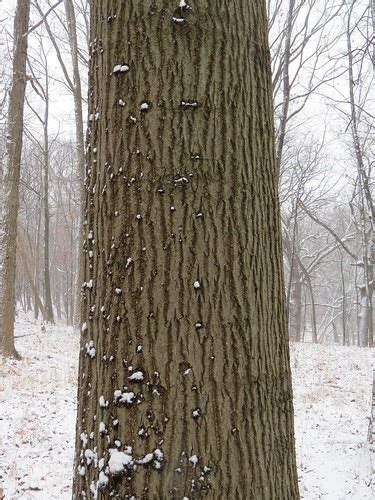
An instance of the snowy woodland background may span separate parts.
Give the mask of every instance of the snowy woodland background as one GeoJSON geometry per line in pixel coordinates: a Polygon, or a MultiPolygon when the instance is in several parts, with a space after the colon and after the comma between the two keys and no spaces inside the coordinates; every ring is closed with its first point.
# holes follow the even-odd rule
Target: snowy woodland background
{"type": "MultiPolygon", "coordinates": [[[[373,0],[268,0],[270,45],[272,57],[276,150],[280,174],[285,280],[294,375],[298,462],[301,479],[301,496],[305,498],[371,498],[371,457],[367,442],[368,422],[371,412],[371,349],[359,349],[373,346],[373,300],[375,253],[374,221],[375,96],[374,85],[375,63],[374,27],[375,17],[373,0]]],[[[77,322],[80,194],[82,175],[83,139],[87,120],[86,101],[87,88],[89,0],[73,1],[76,22],[77,44],[68,28],[66,5],[72,2],[35,0],[32,5],[29,39],[27,92],[22,160],[21,203],[18,228],[17,285],[18,320],[15,344],[23,357],[22,362],[8,361],[3,364],[6,382],[0,382],[0,396],[3,440],[2,475],[10,498],[70,498],[78,337],[73,329],[77,322]],[[49,431],[51,418],[60,425],[56,435],[49,431]],[[48,404],[40,406],[40,399],[48,394],[48,404]],[[44,459],[34,468],[36,457],[44,459]]],[[[5,151],[8,92],[11,80],[13,1],[3,0],[0,4],[0,125],[0,153],[5,151]]]]}

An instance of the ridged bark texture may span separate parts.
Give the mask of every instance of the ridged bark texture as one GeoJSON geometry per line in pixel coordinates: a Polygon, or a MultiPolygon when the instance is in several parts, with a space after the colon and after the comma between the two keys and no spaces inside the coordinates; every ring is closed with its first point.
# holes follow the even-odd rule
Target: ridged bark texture
{"type": "Polygon", "coordinates": [[[93,2],[92,9],[88,152],[86,174],[86,237],[83,247],[85,255],[75,477],[74,497],[157,499],[171,498],[256,499],[297,499],[298,493],[294,449],[292,396],[282,270],[282,262],[266,16],[263,2],[232,0],[193,1],[189,7],[179,7],[179,0],[155,1],[93,2]]]}

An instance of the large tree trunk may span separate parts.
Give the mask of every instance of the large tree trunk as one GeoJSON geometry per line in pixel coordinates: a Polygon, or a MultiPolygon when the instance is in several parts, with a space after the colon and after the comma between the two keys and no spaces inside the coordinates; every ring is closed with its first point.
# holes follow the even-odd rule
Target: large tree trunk
{"type": "Polygon", "coordinates": [[[17,224],[19,205],[19,193],[21,162],[24,102],[26,83],[26,66],[29,16],[30,8],[30,0],[18,0],[15,14],[14,29],[13,78],[9,99],[8,124],[4,179],[6,197],[4,215],[4,225],[5,229],[4,242],[3,287],[3,296],[0,326],[2,327],[2,348],[4,356],[13,356],[18,357],[14,344],[15,296],[16,257],[17,243],[17,224]]]}
{"type": "Polygon", "coordinates": [[[207,493],[209,498],[298,499],[293,430],[293,410],[283,278],[276,163],[274,149],[270,69],[265,4],[235,0],[195,0],[193,7],[170,8],[170,2],[132,1],[92,3],[92,18],[89,108],[93,118],[90,124],[86,179],[86,229],[77,434],[74,494],[77,499],[83,491],[88,497],[109,498],[110,494],[123,498],[200,498],[207,493]]]}

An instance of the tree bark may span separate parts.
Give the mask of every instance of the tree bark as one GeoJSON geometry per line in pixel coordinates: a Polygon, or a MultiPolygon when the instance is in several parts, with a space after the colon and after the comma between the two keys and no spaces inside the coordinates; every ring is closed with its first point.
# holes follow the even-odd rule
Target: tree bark
{"type": "Polygon", "coordinates": [[[77,35],[76,20],[73,0],[64,0],[65,10],[66,15],[70,49],[73,69],[73,94],[75,118],[76,146],[76,151],[79,173],[79,180],[83,182],[84,176],[84,166],[85,162],[84,153],[84,143],[82,98],[81,81],[79,69],[78,52],[77,35]]]}
{"type": "Polygon", "coordinates": [[[2,331],[2,351],[5,356],[19,357],[14,344],[15,296],[15,286],[17,239],[17,223],[19,207],[19,193],[21,162],[23,126],[23,116],[26,81],[26,66],[28,38],[27,34],[29,21],[30,0],[18,0],[15,14],[14,29],[13,74],[12,84],[9,97],[8,125],[4,179],[6,199],[4,213],[4,243],[3,284],[2,319],[1,323],[2,331]]]}
{"type": "MultiPolygon", "coordinates": [[[[80,194],[80,220],[79,227],[80,235],[79,242],[84,238],[83,217],[84,183],[84,168],[85,164],[84,149],[84,135],[82,101],[81,79],[79,70],[78,49],[77,37],[76,18],[73,0],[64,0],[65,9],[69,38],[70,49],[73,69],[73,93],[75,116],[76,140],[76,150],[78,165],[78,178],[82,188],[80,194]]],[[[83,275],[77,272],[77,283],[72,291],[74,300],[75,298],[77,305],[76,310],[79,311],[79,306],[81,294],[80,293],[80,285],[83,280],[83,275]]],[[[77,318],[73,318],[77,327],[79,323],[79,312],[77,312],[77,318]]],[[[79,260],[84,255],[79,250],[79,260]]],[[[83,270],[83,261],[79,268],[83,270]]]]}
{"type": "Polygon", "coordinates": [[[367,338],[365,346],[372,347],[374,342],[373,306],[373,266],[371,261],[368,257],[369,244],[375,241],[374,229],[375,211],[370,185],[370,180],[365,168],[362,148],[360,138],[359,127],[354,89],[354,61],[351,37],[351,16],[354,3],[350,5],[348,12],[346,33],[348,57],[348,79],[350,106],[350,121],[352,140],[356,161],[361,202],[362,229],[364,273],[364,282],[366,295],[367,313],[363,312],[364,297],[361,288],[361,307],[360,328],[359,337],[363,343],[367,338]],[[364,325],[367,325],[367,334],[363,332],[364,325]],[[370,226],[369,234],[367,234],[366,225],[370,226]]]}
{"type": "MultiPolygon", "coordinates": [[[[35,283],[31,272],[28,265],[28,259],[27,254],[23,250],[21,245],[19,249],[23,264],[25,274],[31,289],[33,293],[34,301],[34,305],[36,312],[40,311],[44,320],[46,317],[46,312],[43,304],[41,300],[39,295],[39,291],[35,283]]],[[[37,315],[35,319],[37,319],[37,315]]]]}
{"type": "Polygon", "coordinates": [[[44,91],[45,99],[45,109],[43,123],[44,140],[43,159],[43,203],[44,225],[43,258],[43,269],[44,291],[44,300],[46,316],[46,321],[54,324],[54,315],[53,311],[51,287],[50,272],[50,222],[49,199],[49,183],[50,155],[48,129],[49,117],[49,76],[46,72],[45,81],[45,87],[44,91]]]}
{"type": "Polygon", "coordinates": [[[278,203],[278,180],[274,144],[271,81],[265,3],[234,0],[195,1],[192,7],[170,8],[170,2],[92,2],[89,107],[90,116],[86,175],[84,269],[75,474],[74,495],[128,498],[199,498],[298,499],[293,429],[293,412],[278,203]]]}
{"type": "Polygon", "coordinates": [[[358,315],[359,321],[358,332],[359,346],[363,347],[367,347],[369,343],[369,314],[368,297],[367,293],[366,286],[363,285],[358,287],[359,291],[359,311],[358,315]]]}
{"type": "Polygon", "coordinates": [[[344,270],[344,261],[342,251],[340,251],[340,272],[341,276],[342,294],[342,305],[341,303],[342,311],[342,343],[344,346],[349,343],[347,336],[346,328],[347,318],[347,303],[345,279],[344,270]]]}
{"type": "Polygon", "coordinates": [[[291,340],[298,342],[302,341],[301,340],[302,334],[302,283],[301,278],[297,264],[296,262],[293,269],[294,279],[291,292],[291,297],[289,303],[289,333],[291,340]]]}
{"type": "Polygon", "coordinates": [[[291,42],[293,27],[293,17],[295,2],[295,0],[289,0],[288,12],[285,29],[285,44],[283,58],[284,56],[282,75],[283,101],[280,119],[280,124],[277,133],[276,158],[278,169],[280,172],[286,135],[290,101],[290,80],[289,76],[291,52],[291,42]]]}

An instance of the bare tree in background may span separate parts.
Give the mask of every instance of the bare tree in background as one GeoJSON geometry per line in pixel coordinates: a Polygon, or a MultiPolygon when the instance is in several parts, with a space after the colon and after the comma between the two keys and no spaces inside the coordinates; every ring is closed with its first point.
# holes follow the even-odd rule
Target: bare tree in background
{"type": "Polygon", "coordinates": [[[358,199],[358,204],[361,222],[362,260],[364,275],[364,283],[359,286],[361,310],[360,315],[359,335],[361,346],[373,345],[374,337],[373,299],[375,254],[375,241],[374,230],[375,210],[371,185],[373,158],[369,159],[366,166],[366,146],[369,140],[374,142],[373,137],[375,116],[370,117],[370,127],[364,131],[360,121],[367,123],[366,111],[365,105],[367,94],[370,89],[363,88],[356,97],[355,86],[360,86],[364,76],[362,72],[363,68],[361,57],[357,76],[355,72],[355,67],[358,51],[353,50],[352,43],[352,35],[358,24],[358,20],[353,27],[352,14],[356,2],[352,1],[349,5],[346,20],[347,55],[348,61],[348,80],[350,111],[349,118],[349,125],[351,132],[355,163],[357,171],[358,199]],[[361,97],[365,101],[361,103],[361,97]]]}
{"type": "MultiPolygon", "coordinates": [[[[74,311],[76,306],[74,290],[77,276],[77,262],[76,253],[78,234],[79,204],[79,185],[77,179],[77,165],[74,141],[66,141],[59,135],[49,133],[49,190],[50,250],[50,268],[51,292],[55,314],[58,319],[72,326],[74,311]]],[[[41,312],[42,320],[46,320],[43,297],[40,291],[44,288],[43,249],[44,229],[43,192],[45,165],[43,126],[37,127],[37,121],[33,120],[33,131],[29,127],[25,128],[25,142],[21,183],[19,227],[19,253],[17,261],[18,288],[20,305],[27,312],[31,302],[36,319],[41,312]]],[[[39,100],[34,99],[34,105],[41,108],[39,100]]],[[[42,69],[33,62],[34,70],[42,69]]],[[[28,102],[34,97],[33,93],[29,93],[28,102]]],[[[43,109],[40,109],[40,119],[44,116],[43,109]]],[[[44,79],[41,75],[38,81],[42,84],[44,79]]]]}
{"type": "Polygon", "coordinates": [[[276,153],[279,170],[282,166],[284,149],[287,140],[288,130],[292,121],[302,112],[313,95],[322,87],[338,77],[336,69],[336,60],[332,56],[331,51],[340,38],[341,32],[334,28],[344,4],[343,0],[337,3],[326,0],[311,0],[304,2],[293,0],[268,0],[270,43],[272,56],[273,84],[276,124],[276,153]]]}
{"type": "Polygon", "coordinates": [[[54,316],[52,300],[50,269],[50,212],[49,201],[50,183],[49,179],[50,175],[50,147],[51,139],[49,135],[50,105],[50,79],[47,55],[42,38],[39,38],[39,59],[38,64],[41,76],[37,77],[33,67],[29,63],[29,68],[31,75],[31,84],[43,103],[44,109],[43,114],[28,102],[28,105],[33,112],[33,114],[42,127],[43,133],[43,141],[35,140],[42,153],[42,165],[43,177],[42,181],[43,189],[42,193],[43,207],[43,281],[44,297],[45,319],[47,322],[54,323],[54,316]],[[42,78],[43,85],[39,82],[42,78]]]}
{"type": "Polygon", "coordinates": [[[26,82],[26,70],[30,0],[18,0],[15,14],[14,27],[13,76],[9,99],[7,139],[4,167],[5,204],[4,211],[4,247],[3,280],[3,299],[0,305],[1,313],[0,325],[2,336],[2,351],[5,356],[19,357],[14,344],[15,296],[16,259],[17,243],[17,224],[19,205],[19,197],[21,162],[23,127],[23,118],[26,82]]]}
{"type": "MultiPolygon", "coordinates": [[[[299,138],[304,136],[303,112],[308,103],[321,88],[337,77],[336,62],[331,53],[340,36],[340,31],[334,28],[344,3],[333,3],[325,0],[304,2],[293,0],[268,0],[270,42],[272,57],[274,106],[276,126],[276,151],[277,163],[280,174],[280,184],[283,219],[284,249],[287,283],[287,300],[289,315],[289,330],[292,340],[300,340],[303,326],[302,311],[302,293],[304,284],[308,287],[312,296],[311,277],[306,273],[307,269],[303,266],[298,244],[298,224],[300,217],[299,197],[304,196],[303,190],[307,179],[305,174],[309,171],[309,177],[316,176],[308,159],[306,165],[301,164],[301,149],[298,144],[299,138]],[[287,200],[284,204],[285,186],[288,186],[287,200]]],[[[311,323],[313,341],[317,339],[316,320],[311,323]]],[[[316,316],[314,310],[314,301],[311,302],[312,318],[316,316]]],[[[318,161],[313,163],[318,172],[318,161]]],[[[305,157],[309,156],[307,148],[305,157]]]]}
{"type": "MultiPolygon", "coordinates": [[[[59,43],[47,18],[44,16],[44,24],[54,49],[64,77],[65,82],[73,96],[75,119],[76,149],[78,169],[78,179],[81,186],[83,186],[84,172],[84,128],[83,124],[82,93],[82,89],[79,65],[80,58],[87,64],[87,60],[84,58],[83,51],[79,49],[78,43],[76,15],[73,0],[64,0],[65,14],[65,19],[61,19],[58,13],[55,14],[60,23],[66,30],[68,38],[68,43],[72,64],[73,71],[71,77],[68,67],[65,62],[59,43]],[[64,22],[66,20],[66,28],[64,22]]],[[[80,292],[80,285],[83,280],[78,271],[75,296],[77,304],[79,304],[80,292]]],[[[38,2],[34,3],[39,14],[43,17],[43,12],[38,2]]],[[[77,308],[76,324],[79,322],[78,307],[77,308]]],[[[82,252],[79,252],[79,259],[82,259],[82,252]]],[[[83,200],[84,193],[82,189],[81,198],[83,200]]],[[[89,9],[87,3],[85,8],[89,9]]],[[[87,25],[84,26],[88,29],[87,25]]],[[[82,231],[83,227],[81,223],[82,231]]]]}

